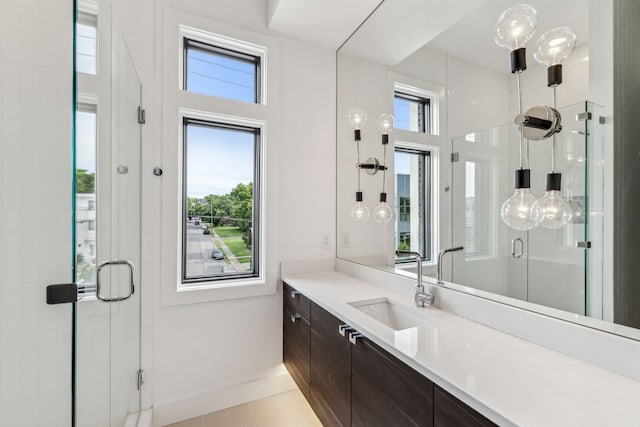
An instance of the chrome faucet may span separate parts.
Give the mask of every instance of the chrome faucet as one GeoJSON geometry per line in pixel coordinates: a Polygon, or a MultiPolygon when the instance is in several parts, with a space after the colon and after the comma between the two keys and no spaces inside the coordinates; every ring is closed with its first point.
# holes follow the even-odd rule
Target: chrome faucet
{"type": "Polygon", "coordinates": [[[444,283],[442,279],[442,259],[445,254],[451,252],[461,251],[465,248],[462,246],[458,246],[460,247],[454,247],[441,250],[438,255],[437,270],[437,284],[440,285],[444,285],[444,283]]]}
{"type": "Polygon", "coordinates": [[[416,252],[402,251],[397,250],[396,253],[397,256],[412,256],[416,259],[417,273],[417,283],[415,289],[414,301],[417,307],[424,307],[426,303],[426,305],[432,305],[434,300],[434,296],[426,292],[422,283],[422,259],[420,254],[416,252]]]}

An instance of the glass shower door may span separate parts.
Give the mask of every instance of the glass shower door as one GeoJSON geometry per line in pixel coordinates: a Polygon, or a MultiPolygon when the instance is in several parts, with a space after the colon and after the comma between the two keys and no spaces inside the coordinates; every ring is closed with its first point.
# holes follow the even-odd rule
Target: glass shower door
{"type": "Polygon", "coordinates": [[[79,298],[75,308],[75,346],[74,417],[76,426],[114,426],[135,425],[140,406],[140,190],[140,170],[141,126],[138,122],[138,108],[141,104],[141,84],[109,4],[102,0],[97,8],[83,8],[82,2],[78,2],[77,98],[75,144],[76,172],[75,205],[75,269],[79,298]]]}
{"type": "MultiPolygon", "coordinates": [[[[556,171],[562,172],[562,195],[573,208],[574,216],[568,224],[558,229],[552,230],[537,227],[529,231],[517,231],[506,226],[500,217],[501,204],[514,192],[514,171],[519,165],[519,135],[515,125],[509,124],[455,138],[452,143],[454,155],[452,169],[452,241],[454,246],[463,245],[466,250],[453,256],[452,281],[478,289],[575,313],[601,318],[603,310],[602,263],[603,231],[603,129],[599,120],[603,108],[588,102],[560,108],[563,129],[556,137],[556,171]]],[[[547,175],[551,170],[551,139],[529,143],[528,154],[531,173],[531,191],[537,198],[544,195],[547,175]]]]}
{"type": "Polygon", "coordinates": [[[472,133],[453,140],[454,161],[452,165],[452,238],[453,246],[461,245],[465,247],[464,252],[453,253],[452,281],[496,294],[513,296],[526,300],[527,266],[526,248],[527,242],[527,233],[509,229],[500,218],[500,206],[513,192],[513,172],[516,166],[514,159],[518,158],[517,146],[509,142],[518,141],[515,126],[505,125],[500,127],[472,133]]]}

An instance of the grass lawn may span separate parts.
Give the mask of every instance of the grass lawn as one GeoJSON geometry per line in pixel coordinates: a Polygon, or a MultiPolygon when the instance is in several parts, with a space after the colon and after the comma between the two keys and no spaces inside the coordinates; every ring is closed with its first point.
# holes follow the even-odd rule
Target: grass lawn
{"type": "Polygon", "coordinates": [[[244,242],[241,237],[229,239],[224,242],[229,249],[230,249],[240,262],[247,262],[251,259],[249,258],[252,254],[251,250],[247,248],[244,242]]]}
{"type": "Polygon", "coordinates": [[[218,226],[220,227],[215,227],[213,228],[215,231],[221,238],[238,237],[242,236],[243,233],[240,231],[238,227],[230,226],[218,226]]]}

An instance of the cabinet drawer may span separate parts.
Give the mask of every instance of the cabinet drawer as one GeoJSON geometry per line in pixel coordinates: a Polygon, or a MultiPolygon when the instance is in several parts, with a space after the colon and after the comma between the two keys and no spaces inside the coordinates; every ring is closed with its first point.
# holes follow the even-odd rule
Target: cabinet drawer
{"type": "Polygon", "coordinates": [[[283,363],[298,386],[305,397],[309,400],[310,356],[310,326],[308,322],[301,318],[297,319],[293,322],[290,314],[284,313],[283,324],[283,363]]]}
{"type": "Polygon", "coordinates": [[[311,406],[323,425],[334,427],[347,427],[351,425],[351,345],[347,338],[339,334],[338,327],[342,322],[313,302],[311,308],[310,367],[310,402],[311,406]]]}
{"type": "Polygon", "coordinates": [[[352,348],[352,426],[382,427],[386,426],[403,427],[433,427],[433,383],[429,380],[366,338],[362,338],[352,348]]]}
{"type": "Polygon", "coordinates": [[[283,285],[283,302],[285,314],[300,314],[305,320],[310,321],[310,300],[304,295],[285,283],[283,285]]]}
{"type": "Polygon", "coordinates": [[[491,427],[496,425],[488,419],[438,386],[434,386],[434,400],[435,404],[434,423],[434,427],[491,427]]]}

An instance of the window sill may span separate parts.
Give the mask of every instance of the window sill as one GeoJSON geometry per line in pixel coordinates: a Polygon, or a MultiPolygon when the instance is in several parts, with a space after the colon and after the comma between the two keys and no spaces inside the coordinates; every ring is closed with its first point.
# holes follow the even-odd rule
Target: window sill
{"type": "Polygon", "coordinates": [[[235,299],[271,295],[276,293],[276,284],[267,283],[262,277],[257,279],[237,281],[225,281],[225,283],[213,282],[206,282],[196,285],[188,286],[180,285],[171,290],[165,289],[162,296],[162,306],[171,306],[228,300],[235,299]]]}

